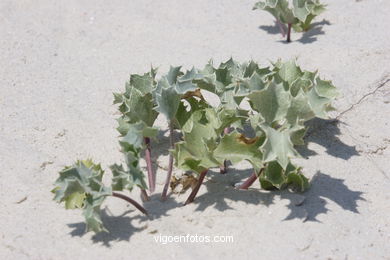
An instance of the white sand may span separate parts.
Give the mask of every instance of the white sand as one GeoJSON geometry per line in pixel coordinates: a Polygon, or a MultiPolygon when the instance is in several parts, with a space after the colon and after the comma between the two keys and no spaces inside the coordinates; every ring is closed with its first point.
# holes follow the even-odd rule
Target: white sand
{"type": "MultiPolygon", "coordinates": [[[[293,34],[293,43],[285,45],[280,34],[267,33],[263,26],[273,26],[273,18],[265,12],[250,11],[254,1],[178,0],[51,1],[47,0],[1,0],[0,5],[0,199],[0,259],[197,259],[203,257],[230,259],[390,259],[390,148],[390,32],[390,0],[328,0],[329,8],[316,21],[329,20],[307,34],[320,33],[311,37],[293,34]],[[170,65],[202,66],[212,57],[217,63],[232,56],[239,61],[254,59],[265,65],[270,59],[298,57],[300,65],[309,70],[318,69],[323,77],[331,79],[344,95],[336,102],[337,114],[350,109],[340,116],[341,123],[337,126],[316,120],[308,138],[308,148],[300,150],[309,160],[299,160],[307,176],[314,177],[311,190],[304,194],[259,191],[257,183],[251,191],[235,191],[229,185],[249,175],[249,170],[231,170],[227,176],[211,174],[193,205],[180,207],[187,195],[171,197],[166,203],[160,203],[157,194],[144,206],[153,214],[153,219],[146,219],[131,207],[114,198],[107,199],[104,221],[111,234],[83,234],[83,218],[80,211],[67,211],[52,200],[51,189],[60,169],[78,158],[92,157],[106,166],[122,160],[117,143],[116,107],[112,105],[112,92],[122,90],[129,73],[141,73],[149,69],[151,62],[165,72],[170,65]],[[160,235],[234,235],[234,243],[204,244],[185,243],[157,244],[153,236],[160,235]]],[[[159,168],[158,192],[162,190],[165,171],[159,168]]],[[[160,152],[167,148],[166,137],[159,146],[160,152]]],[[[159,165],[167,165],[166,156],[158,158],[159,165]]],[[[138,192],[133,192],[132,197],[139,200],[138,192]]]]}

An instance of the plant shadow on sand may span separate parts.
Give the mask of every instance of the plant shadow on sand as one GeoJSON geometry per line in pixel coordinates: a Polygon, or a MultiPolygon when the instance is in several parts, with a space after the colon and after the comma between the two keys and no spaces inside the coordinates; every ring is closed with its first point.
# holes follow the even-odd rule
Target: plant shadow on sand
{"type": "MultiPolygon", "coordinates": [[[[151,142],[151,152],[152,168],[154,172],[157,172],[158,164],[158,160],[160,156],[165,156],[169,154],[169,137],[165,136],[165,134],[169,131],[165,130],[166,131],[159,130],[156,139],[152,139],[151,142]]],[[[145,152],[142,153],[142,158],[145,158],[145,152]]],[[[144,170],[146,171],[146,165],[144,170]]]]}
{"type": "MultiPolygon", "coordinates": [[[[320,22],[316,22],[312,23],[311,27],[308,31],[304,32],[301,38],[296,41],[303,43],[304,44],[312,43],[317,40],[317,36],[326,34],[325,33],[322,28],[326,25],[331,25],[331,23],[327,20],[324,19],[320,22]]],[[[257,27],[260,29],[265,31],[269,34],[280,34],[280,30],[279,27],[275,21],[275,25],[264,25],[257,27]]],[[[279,42],[289,44],[284,40],[280,40],[279,42]]],[[[284,30],[287,31],[287,28],[283,25],[284,30]]]]}
{"type": "MultiPolygon", "coordinates": [[[[265,31],[269,34],[281,34],[278,24],[277,24],[275,20],[274,25],[262,25],[258,27],[260,29],[265,31]]],[[[283,27],[285,27],[284,25],[283,27]]]]}
{"type": "MultiPolygon", "coordinates": [[[[251,171],[232,171],[228,173],[229,179],[217,173],[213,174],[205,184],[207,189],[207,193],[197,198],[194,203],[197,204],[196,210],[202,211],[211,206],[220,211],[224,211],[233,208],[227,204],[231,201],[243,201],[248,204],[270,206],[276,198],[281,199],[285,199],[289,201],[287,207],[290,211],[288,216],[283,220],[300,219],[304,221],[317,221],[318,214],[325,214],[329,211],[326,206],[326,200],[331,200],[343,209],[359,214],[357,202],[360,200],[365,201],[362,196],[363,192],[350,190],[344,183],[344,180],[331,177],[325,173],[317,172],[311,181],[311,186],[309,190],[304,193],[294,193],[287,190],[279,191],[263,191],[258,189],[238,190],[232,187],[234,183],[241,181],[243,176],[249,177],[251,171]],[[221,186],[221,182],[225,184],[221,186]]],[[[259,186],[259,183],[255,183],[254,186],[259,186]]]]}
{"type": "MultiPolygon", "coordinates": [[[[93,235],[92,239],[94,243],[101,243],[109,248],[111,246],[111,242],[116,241],[129,241],[131,236],[135,233],[143,230],[143,228],[139,228],[135,227],[130,223],[139,217],[133,218],[125,215],[133,211],[134,210],[129,210],[118,216],[108,215],[109,210],[103,209],[101,212],[101,217],[105,227],[110,232],[103,232],[93,235]]],[[[71,236],[76,236],[81,237],[86,234],[86,226],[85,222],[76,223],[68,224],[68,227],[73,229],[70,233],[71,236]]]]}
{"type": "Polygon", "coordinates": [[[315,143],[322,146],[326,149],[327,154],[331,155],[331,156],[345,160],[349,160],[353,156],[360,156],[355,146],[351,146],[344,143],[338,137],[341,133],[338,124],[342,122],[335,120],[327,120],[316,118],[307,122],[306,126],[308,130],[305,137],[305,146],[297,146],[297,149],[300,154],[306,158],[313,155],[316,155],[316,152],[308,149],[307,144],[310,143],[315,143]]]}
{"type": "Polygon", "coordinates": [[[326,25],[331,25],[331,23],[327,20],[323,19],[323,21],[319,22],[312,23],[312,25],[310,29],[307,31],[305,33],[304,31],[302,36],[298,41],[304,44],[312,43],[313,42],[317,40],[317,36],[322,35],[326,34],[325,33],[322,28],[326,25]]]}
{"type": "MultiPolygon", "coordinates": [[[[252,174],[252,170],[240,170],[230,169],[230,172],[224,175],[216,173],[211,173],[208,180],[205,184],[208,192],[198,198],[193,202],[197,204],[197,210],[202,211],[208,207],[212,206],[221,212],[233,208],[229,206],[228,201],[243,201],[249,204],[261,204],[267,206],[271,205],[276,198],[289,200],[288,208],[291,213],[283,220],[300,219],[304,221],[317,221],[318,214],[325,214],[329,211],[326,205],[326,200],[331,200],[343,209],[359,214],[357,202],[366,200],[362,196],[363,192],[350,190],[345,184],[343,179],[334,178],[327,174],[318,171],[311,180],[311,186],[309,190],[304,193],[294,193],[287,190],[281,191],[262,191],[257,189],[241,190],[234,189],[233,185],[242,181],[252,174]]],[[[306,142],[313,142],[325,147],[328,154],[341,159],[347,160],[353,156],[358,156],[359,154],[354,147],[343,143],[337,136],[341,134],[337,125],[338,121],[332,120],[315,119],[308,122],[309,130],[305,138],[306,142]]],[[[298,150],[303,156],[308,157],[317,154],[313,151],[308,149],[306,145],[298,150]]],[[[258,182],[253,185],[260,186],[258,182]]]]}
{"type": "MultiPolygon", "coordinates": [[[[151,142],[151,151],[152,167],[154,172],[158,172],[157,171],[158,166],[159,168],[158,161],[161,156],[165,156],[169,155],[170,143],[170,137],[165,135],[168,133],[168,130],[159,130],[156,139],[152,139],[151,142]]],[[[180,141],[182,136],[179,132],[175,131],[174,132],[173,138],[174,142],[176,142],[180,141]]],[[[144,152],[141,157],[144,158],[144,152]]],[[[146,171],[146,167],[144,170],[146,171]]]]}
{"type": "MultiPolygon", "coordinates": [[[[149,215],[147,216],[139,214],[135,209],[128,210],[118,216],[112,215],[107,207],[101,211],[101,217],[104,225],[108,232],[103,232],[93,235],[92,239],[94,243],[101,243],[107,247],[111,247],[111,242],[122,241],[130,241],[131,236],[137,232],[139,232],[147,228],[147,224],[141,225],[141,223],[161,217],[168,216],[167,212],[172,209],[182,206],[181,204],[176,202],[171,196],[163,203],[160,202],[160,198],[161,194],[156,194],[150,196],[150,201],[143,204],[148,211],[149,215]],[[136,212],[137,216],[125,216],[133,212],[136,212]],[[133,220],[137,222],[137,228],[132,224],[133,220]]],[[[73,229],[69,234],[73,236],[83,237],[86,233],[86,226],[85,222],[68,224],[68,227],[73,229]]]]}
{"type": "MultiPolygon", "coordinates": [[[[362,192],[350,190],[345,184],[343,179],[334,178],[327,174],[318,171],[311,181],[311,188],[304,193],[294,193],[287,190],[281,191],[265,191],[253,188],[246,190],[238,190],[234,188],[234,184],[241,182],[252,174],[252,170],[237,170],[230,168],[228,174],[210,171],[204,184],[207,189],[206,193],[196,198],[193,203],[197,205],[196,210],[200,212],[211,206],[220,211],[234,209],[229,205],[231,201],[242,201],[249,204],[270,206],[276,200],[285,199],[289,201],[287,207],[290,212],[283,220],[301,219],[303,221],[317,221],[317,215],[326,214],[329,210],[326,206],[328,200],[332,201],[345,210],[358,214],[358,201],[363,201],[362,192]]],[[[111,247],[111,242],[120,241],[129,241],[132,235],[143,230],[147,227],[147,223],[142,226],[141,223],[155,219],[170,216],[167,212],[183,205],[176,201],[176,197],[171,194],[163,204],[160,200],[160,193],[151,195],[151,200],[144,203],[144,207],[148,210],[149,216],[138,214],[134,216],[125,216],[136,210],[129,210],[118,216],[109,215],[107,209],[102,209],[102,220],[109,233],[100,233],[92,236],[92,240],[96,243],[101,243],[107,247],[111,247]],[[133,220],[137,222],[137,228],[132,224],[133,220]]],[[[338,121],[332,120],[315,119],[308,122],[309,130],[305,138],[306,143],[314,142],[326,148],[328,154],[341,159],[347,160],[353,156],[359,155],[355,148],[343,143],[337,136],[341,134],[337,125],[338,121]]],[[[69,234],[73,236],[84,236],[86,227],[84,222],[68,224],[73,230],[69,234]]],[[[306,145],[297,149],[306,158],[317,154],[313,151],[309,150],[306,145]]],[[[157,147],[162,151],[169,146],[167,140],[162,140],[157,147]]],[[[259,183],[257,182],[253,185],[259,187],[259,183]]],[[[160,155],[156,150],[155,154],[160,155]]]]}

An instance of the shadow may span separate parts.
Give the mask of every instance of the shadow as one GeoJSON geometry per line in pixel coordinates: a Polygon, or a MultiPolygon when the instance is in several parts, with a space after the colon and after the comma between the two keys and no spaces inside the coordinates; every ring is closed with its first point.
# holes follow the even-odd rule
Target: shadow
{"type": "MultiPolygon", "coordinates": [[[[101,243],[107,247],[111,247],[111,242],[118,241],[129,241],[131,236],[136,232],[142,231],[145,228],[137,228],[132,225],[131,221],[139,217],[131,218],[125,215],[134,210],[125,211],[122,215],[116,216],[112,216],[107,214],[107,210],[103,209],[101,212],[101,217],[105,227],[109,232],[103,232],[93,235],[92,239],[94,243],[101,243]]],[[[69,233],[72,237],[73,236],[83,237],[86,233],[86,224],[83,222],[68,224],[68,228],[69,227],[74,229],[69,233]]]]}
{"type": "MultiPolygon", "coordinates": [[[[260,29],[265,31],[269,34],[281,34],[281,33],[280,29],[278,25],[275,20],[274,25],[264,25],[257,27],[260,29]]],[[[287,29],[283,24],[282,27],[283,26],[285,31],[287,31],[287,29]]]]}
{"type": "MultiPolygon", "coordinates": [[[[324,147],[329,155],[346,160],[350,159],[353,156],[358,156],[359,154],[355,146],[351,146],[346,144],[341,141],[338,137],[341,133],[338,124],[342,122],[335,120],[327,120],[316,118],[305,123],[306,127],[309,129],[304,139],[306,144],[312,142],[320,145],[324,147]]],[[[307,145],[298,148],[298,151],[302,153],[303,156],[308,157],[317,153],[307,148],[307,145]]]]}
{"type": "MultiPolygon", "coordinates": [[[[169,216],[166,211],[182,206],[182,204],[175,201],[173,197],[168,197],[164,204],[160,200],[161,194],[155,194],[149,197],[151,200],[143,204],[149,215],[147,216],[139,214],[135,209],[128,210],[118,216],[113,216],[110,212],[108,208],[101,210],[101,217],[104,227],[109,231],[95,234],[91,237],[94,243],[101,243],[107,247],[111,247],[111,242],[122,241],[130,241],[130,238],[134,233],[139,232],[147,228],[147,224],[140,227],[134,227],[131,222],[137,220],[138,224],[165,216],[169,216]],[[137,215],[133,217],[125,216],[128,214],[136,211],[137,215]]],[[[73,229],[69,234],[73,236],[83,237],[86,233],[86,226],[85,222],[68,224],[68,227],[73,229]]]]}
{"type": "MultiPolygon", "coordinates": [[[[159,169],[158,160],[160,156],[165,156],[169,154],[169,137],[165,136],[165,134],[169,131],[167,130],[158,130],[158,131],[157,135],[155,139],[152,138],[150,144],[151,149],[151,153],[152,169],[154,173],[158,173],[157,172],[158,167],[159,169]]],[[[141,157],[145,159],[145,149],[142,153],[141,157]]],[[[146,171],[146,164],[144,170],[146,171]]]]}
{"type": "Polygon", "coordinates": [[[162,202],[161,199],[161,193],[157,193],[150,196],[150,201],[145,202],[144,205],[147,210],[149,215],[147,216],[143,215],[138,217],[141,222],[145,221],[152,220],[163,217],[169,216],[167,213],[168,211],[179,207],[183,205],[182,204],[177,202],[171,194],[168,194],[167,198],[166,200],[162,202]]]}
{"type": "Polygon", "coordinates": [[[308,147],[308,143],[306,141],[304,145],[296,146],[295,148],[301,156],[307,159],[309,159],[309,157],[313,156],[318,154],[318,153],[314,151],[309,149],[308,147]]]}
{"type": "MultiPolygon", "coordinates": [[[[300,39],[296,40],[297,41],[304,44],[312,43],[317,40],[317,36],[326,34],[325,33],[322,28],[326,25],[331,25],[331,23],[327,20],[323,19],[321,22],[315,22],[311,24],[311,28],[308,31],[302,32],[302,35],[300,39]]],[[[274,34],[272,35],[280,34],[282,35],[279,27],[277,23],[275,21],[274,25],[264,25],[257,27],[260,29],[265,31],[269,34],[274,34]]],[[[285,44],[290,44],[284,39],[282,40],[278,40],[278,42],[285,44]]],[[[283,27],[285,32],[287,32],[287,28],[283,23],[282,25],[283,27]]],[[[294,38],[292,33],[292,38],[294,38]]],[[[294,39],[291,40],[294,41],[294,39]]]]}
{"type": "Polygon", "coordinates": [[[230,168],[227,174],[221,174],[218,172],[214,172],[210,171],[207,176],[208,180],[204,183],[207,189],[207,193],[197,197],[193,203],[198,204],[196,210],[198,211],[202,211],[211,206],[220,211],[231,210],[235,209],[228,204],[228,200],[235,201],[243,201],[247,203],[256,205],[261,204],[268,206],[273,203],[273,197],[272,193],[264,193],[257,190],[248,190],[246,191],[238,190],[233,186],[236,184],[243,181],[251,175],[253,171],[249,169],[247,170],[236,170],[230,168]]]}
{"type": "MultiPolygon", "coordinates": [[[[330,210],[326,207],[327,201],[325,200],[331,200],[343,209],[355,213],[359,213],[357,203],[359,200],[366,201],[362,196],[363,193],[359,191],[352,191],[344,184],[344,180],[335,178],[320,172],[317,172],[315,176],[312,178],[311,187],[308,191],[304,193],[305,199],[301,206],[290,202],[288,206],[290,213],[284,220],[289,220],[297,218],[302,219],[305,221],[319,221],[315,218],[321,214],[325,214],[330,210]]],[[[281,198],[289,199],[290,194],[286,193],[281,195],[281,198]]]]}
{"type": "MultiPolygon", "coordinates": [[[[210,170],[205,183],[207,192],[195,199],[196,211],[203,211],[209,207],[213,207],[219,211],[232,210],[231,202],[241,201],[248,204],[269,206],[274,203],[275,198],[289,200],[287,207],[290,212],[283,220],[301,219],[305,221],[318,221],[317,216],[321,214],[327,214],[329,210],[326,206],[328,199],[343,209],[358,214],[358,200],[365,201],[360,191],[352,191],[344,184],[344,180],[335,178],[318,171],[311,181],[311,187],[306,193],[292,193],[287,190],[281,191],[261,191],[257,189],[250,189],[245,191],[235,189],[234,185],[248,178],[252,173],[252,169],[242,170],[237,170],[230,168],[228,174],[222,174],[210,170]]],[[[168,211],[183,205],[177,202],[175,196],[169,196],[165,202],[161,203],[160,198],[161,194],[156,193],[151,196],[151,200],[143,204],[148,211],[150,216],[139,215],[131,217],[125,215],[135,210],[131,209],[118,216],[107,215],[108,209],[101,210],[102,221],[110,233],[100,233],[92,236],[92,240],[96,243],[101,243],[109,248],[112,242],[119,241],[129,241],[132,235],[145,229],[146,225],[138,227],[133,227],[132,222],[136,220],[140,223],[169,216],[168,211]]],[[[344,144],[337,136],[341,134],[338,125],[339,121],[334,120],[312,119],[305,124],[309,129],[305,138],[305,143],[313,142],[325,147],[328,154],[346,160],[358,154],[355,147],[344,144]]],[[[159,131],[159,137],[160,141],[151,154],[168,153],[169,138],[164,136],[165,132],[159,131]]],[[[72,230],[69,235],[82,237],[85,233],[86,223],[73,223],[68,225],[72,230]]],[[[303,155],[310,156],[317,153],[301,146],[299,150],[303,155]]],[[[242,130],[249,137],[254,136],[253,129],[244,126],[242,130]]],[[[175,140],[180,139],[180,135],[175,132],[175,140]]],[[[153,157],[155,162],[157,157],[153,157]]],[[[258,181],[255,185],[259,186],[258,181]]]]}
{"type": "Polygon", "coordinates": [[[319,22],[312,23],[311,28],[307,31],[305,33],[304,31],[302,36],[298,41],[304,44],[312,43],[313,42],[317,40],[317,36],[322,35],[326,34],[325,33],[323,30],[323,26],[326,25],[331,25],[331,23],[327,20],[323,19],[323,21],[319,22]]]}
{"type": "Polygon", "coordinates": [[[158,158],[158,156],[162,155],[166,155],[170,152],[168,152],[169,146],[169,137],[164,135],[169,131],[167,130],[158,130],[158,135],[157,133],[156,139],[152,139],[151,143],[152,149],[152,159],[154,159],[158,158]],[[154,157],[153,155],[154,152],[154,157]]]}
{"type": "Polygon", "coordinates": [[[229,174],[222,176],[217,173],[212,173],[205,185],[208,192],[198,197],[193,203],[197,204],[196,211],[203,211],[209,207],[213,207],[219,211],[232,210],[234,209],[229,205],[230,201],[242,201],[248,204],[270,206],[276,198],[289,200],[287,207],[291,212],[284,220],[300,219],[304,221],[319,221],[315,218],[321,214],[325,214],[329,211],[326,206],[327,200],[331,200],[343,209],[355,213],[359,213],[357,203],[359,200],[366,201],[362,196],[363,192],[350,190],[344,183],[344,180],[335,178],[323,173],[317,172],[311,182],[311,188],[304,193],[293,193],[287,190],[277,191],[264,191],[256,189],[242,190],[238,190],[233,187],[234,184],[243,180],[250,176],[252,172],[250,170],[240,171],[236,171],[230,170],[229,174]]]}
{"type": "MultiPolygon", "coordinates": [[[[165,136],[168,131],[169,130],[159,130],[156,139],[152,139],[151,142],[151,151],[152,167],[154,172],[157,172],[157,168],[159,167],[158,163],[158,159],[162,156],[166,156],[169,155],[170,144],[170,140],[169,136],[165,136]]],[[[182,137],[182,136],[178,131],[174,131],[174,133],[173,137],[174,143],[179,142],[182,137]]],[[[145,158],[145,155],[143,151],[142,157],[145,158]]]]}

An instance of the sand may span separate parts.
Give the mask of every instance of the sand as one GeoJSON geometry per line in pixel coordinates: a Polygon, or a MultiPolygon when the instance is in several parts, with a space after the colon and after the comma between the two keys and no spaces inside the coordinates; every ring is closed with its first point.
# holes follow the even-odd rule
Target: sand
{"type": "MultiPolygon", "coordinates": [[[[317,18],[314,29],[305,34],[293,33],[291,44],[285,44],[274,26],[272,16],[262,11],[251,11],[254,1],[229,1],[130,0],[97,1],[2,0],[0,4],[0,196],[0,259],[197,259],[201,258],[236,259],[390,259],[390,148],[390,34],[388,28],[390,21],[390,0],[327,0],[328,10],[317,18]],[[118,144],[115,120],[118,116],[111,92],[121,91],[130,73],[144,73],[153,63],[163,74],[171,65],[182,65],[188,69],[193,65],[201,67],[212,57],[216,63],[226,60],[232,56],[239,61],[253,59],[264,65],[279,58],[286,59],[297,57],[299,65],[308,70],[318,70],[325,79],[332,80],[344,95],[335,102],[337,111],[331,114],[341,122],[314,120],[306,140],[308,145],[299,150],[305,157],[296,161],[303,166],[305,174],[312,179],[312,189],[302,194],[260,191],[258,183],[249,191],[235,191],[231,185],[252,174],[247,164],[232,170],[225,176],[211,172],[193,204],[183,207],[182,203],[188,194],[171,196],[164,204],[158,200],[165,177],[167,138],[162,136],[160,144],[154,143],[155,166],[159,165],[157,193],[144,205],[150,212],[151,218],[142,217],[134,208],[115,198],[110,198],[104,203],[103,220],[110,234],[84,234],[83,216],[79,210],[67,211],[52,200],[51,189],[60,169],[78,158],[92,158],[106,167],[122,160],[118,144]],[[154,236],[187,235],[233,235],[234,243],[157,243],[154,236]],[[158,151],[164,154],[156,159],[158,151]]],[[[164,118],[158,118],[158,125],[166,129],[164,118]]],[[[139,201],[139,194],[135,191],[130,195],[139,201]]]]}

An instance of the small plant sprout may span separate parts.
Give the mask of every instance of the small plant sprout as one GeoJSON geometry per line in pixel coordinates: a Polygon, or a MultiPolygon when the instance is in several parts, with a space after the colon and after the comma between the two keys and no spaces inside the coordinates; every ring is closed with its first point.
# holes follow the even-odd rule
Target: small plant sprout
{"type": "Polygon", "coordinates": [[[156,69],[142,75],[131,75],[123,93],[116,93],[114,103],[118,104],[121,115],[118,120],[120,137],[119,144],[125,159],[125,165],[117,164],[109,166],[113,176],[111,186],[107,187],[102,184],[103,169],[89,160],[79,161],[61,171],[54,190],[56,202],[65,202],[65,208],[83,208],[88,230],[98,232],[104,230],[99,213],[101,204],[107,196],[113,196],[127,201],[144,213],[146,209],[119,191],[132,191],[136,186],[146,194],[146,190],[155,191],[155,175],[151,166],[152,141],[158,142],[157,138],[159,129],[154,123],[158,115],[162,114],[167,121],[169,136],[169,159],[165,185],[162,190],[161,200],[167,199],[169,187],[181,182],[178,176],[172,177],[173,166],[182,171],[189,182],[185,186],[192,189],[185,204],[193,202],[207,174],[217,169],[222,173],[226,172],[227,161],[233,170],[239,162],[248,161],[253,169],[253,174],[242,183],[236,185],[238,189],[247,189],[257,182],[261,188],[268,190],[281,189],[291,186],[297,191],[303,192],[309,185],[308,179],[303,175],[301,167],[295,165],[293,160],[300,156],[295,147],[304,144],[303,138],[307,129],[304,123],[316,117],[327,119],[327,112],[333,109],[330,103],[337,97],[338,92],[331,82],[321,79],[317,73],[303,70],[297,65],[295,60],[284,62],[278,61],[267,67],[261,67],[253,61],[241,63],[231,59],[215,67],[211,61],[202,69],[193,68],[184,72],[178,67],[171,67],[168,72],[156,80],[156,69]],[[205,97],[207,92],[214,94],[219,102],[210,104],[205,97]],[[147,180],[140,166],[143,152],[146,163],[147,180]],[[173,136],[174,131],[180,139],[175,144],[173,136]]]}
{"type": "Polygon", "coordinates": [[[253,8],[253,10],[259,9],[264,10],[272,14],[274,17],[283,37],[287,34],[287,42],[291,42],[291,27],[297,32],[302,32],[310,30],[312,20],[324,11],[326,6],[320,3],[319,0],[265,0],[256,3],[253,8]],[[287,32],[284,30],[287,26],[287,32]]]}
{"type": "MultiPolygon", "coordinates": [[[[131,190],[134,185],[138,185],[136,180],[128,180],[126,184],[117,182],[111,187],[106,186],[102,183],[102,179],[104,172],[100,165],[96,164],[91,160],[84,160],[82,161],[78,161],[71,166],[66,167],[60,172],[60,176],[55,183],[56,187],[52,191],[55,195],[54,199],[58,202],[65,202],[65,209],[74,209],[79,208],[83,210],[83,214],[85,218],[87,231],[101,232],[106,230],[103,225],[100,215],[100,207],[106,197],[111,196],[127,201],[138,209],[143,213],[147,215],[147,211],[139,204],[128,196],[112,191],[125,186],[131,190]]],[[[143,185],[140,180],[141,185],[143,185]]]]}

